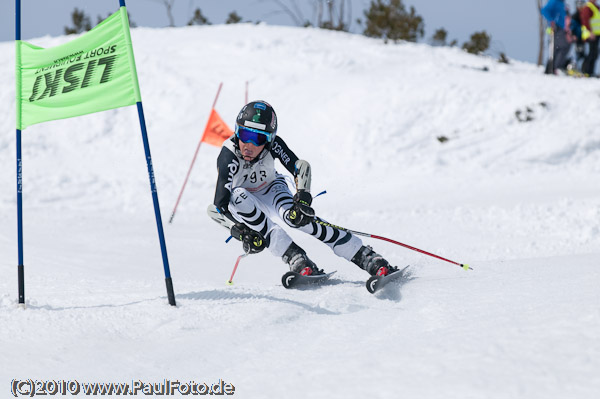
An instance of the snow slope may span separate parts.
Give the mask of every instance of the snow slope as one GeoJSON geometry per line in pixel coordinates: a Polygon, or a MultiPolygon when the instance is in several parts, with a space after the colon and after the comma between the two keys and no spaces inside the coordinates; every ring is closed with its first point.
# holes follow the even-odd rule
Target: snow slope
{"type": "MultiPolygon", "coordinates": [[[[76,380],[80,382],[160,382],[164,379],[213,383],[222,379],[235,385],[235,397],[246,398],[592,398],[600,391],[600,190],[596,182],[600,166],[600,139],[597,134],[600,87],[598,81],[544,76],[538,67],[525,63],[499,64],[492,59],[471,56],[455,48],[435,48],[419,44],[388,45],[359,36],[320,30],[248,25],[160,29],[136,28],[132,34],[163,218],[167,222],[221,80],[225,84],[216,109],[230,124],[244,102],[244,83],[249,81],[250,99],[266,99],[278,110],[280,133],[293,150],[313,166],[313,192],[328,191],[313,202],[318,214],[332,222],[353,229],[385,236],[472,266],[473,272],[385,242],[364,239],[397,265],[412,264],[410,277],[374,296],[364,289],[365,273],[330,252],[316,240],[290,232],[322,268],[338,271],[330,286],[287,291],[278,282],[286,267],[266,252],[242,260],[232,287],[224,285],[242,248],[235,242],[224,244],[228,234],[204,215],[214,193],[216,148],[203,145],[173,225],[164,225],[178,307],[168,307],[145,161],[134,107],[32,126],[23,133],[25,250],[27,310],[17,308],[14,104],[14,44],[0,42],[0,165],[0,344],[0,392],[9,392],[12,379],[76,380]]],[[[36,45],[51,46],[64,42],[66,37],[36,39],[36,45]]]]}

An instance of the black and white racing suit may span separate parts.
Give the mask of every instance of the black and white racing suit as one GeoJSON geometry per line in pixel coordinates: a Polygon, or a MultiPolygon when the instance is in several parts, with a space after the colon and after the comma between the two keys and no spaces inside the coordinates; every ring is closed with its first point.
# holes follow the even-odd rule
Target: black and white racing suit
{"type": "MultiPolygon", "coordinates": [[[[288,147],[280,137],[276,136],[270,150],[264,150],[255,161],[244,161],[232,138],[225,141],[217,160],[218,174],[214,203],[220,212],[234,221],[243,223],[252,229],[261,233],[268,243],[268,247],[273,255],[281,257],[293,241],[286,231],[273,221],[278,218],[290,226],[296,228],[283,217],[293,204],[293,197],[284,177],[275,170],[275,158],[295,177],[295,166],[298,158],[288,147]]],[[[335,254],[350,261],[362,245],[362,241],[352,234],[327,226],[311,222],[297,229],[315,237],[329,246],[335,254]]]]}

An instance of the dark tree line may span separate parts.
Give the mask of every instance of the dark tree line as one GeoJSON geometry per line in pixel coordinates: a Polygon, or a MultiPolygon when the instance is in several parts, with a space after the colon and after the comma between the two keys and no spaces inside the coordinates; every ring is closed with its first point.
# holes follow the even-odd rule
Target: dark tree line
{"type": "MultiPolygon", "coordinates": [[[[396,41],[401,40],[415,42],[424,37],[424,19],[418,14],[412,5],[409,10],[404,5],[402,0],[372,0],[370,4],[370,8],[364,12],[366,24],[364,32],[365,36],[383,38],[386,43],[389,40],[396,41]]],[[[491,37],[484,31],[473,33],[468,41],[463,44],[462,48],[466,51],[473,54],[480,54],[486,51],[490,47],[491,37]]],[[[458,41],[454,40],[447,44],[448,36],[448,32],[443,28],[439,28],[435,32],[431,40],[432,44],[438,46],[456,46],[458,41]]]]}
{"type": "MultiPolygon", "coordinates": [[[[78,8],[75,8],[71,15],[72,26],[64,26],[64,33],[68,35],[73,34],[83,33],[92,29],[91,17],[85,14],[83,10],[79,10],[78,8]]],[[[128,12],[129,23],[130,27],[135,27],[137,26],[133,20],[128,12]]],[[[105,18],[98,15],[96,25],[102,22],[105,18]]]]}
{"type": "MultiPolygon", "coordinates": [[[[363,12],[365,20],[357,19],[357,23],[364,26],[363,34],[369,37],[382,38],[386,43],[390,41],[394,42],[405,41],[416,42],[424,37],[425,25],[423,17],[419,15],[413,5],[408,8],[404,5],[403,0],[371,0],[368,9],[363,12]]],[[[314,26],[325,29],[348,31],[350,27],[352,13],[350,0],[316,0],[312,1],[314,20],[311,21],[304,16],[297,0],[261,0],[270,2],[277,7],[277,12],[286,14],[299,26],[314,26]]],[[[480,54],[486,51],[490,47],[491,37],[484,31],[473,33],[468,41],[462,44],[462,48],[469,53],[480,54]]],[[[64,28],[65,34],[73,34],[87,31],[92,28],[91,18],[82,11],[76,8],[71,14],[72,26],[64,28]]],[[[457,46],[456,39],[448,43],[448,32],[443,28],[438,28],[431,39],[431,44],[438,46],[457,46]]],[[[211,23],[202,12],[200,8],[196,8],[187,25],[210,25],[211,23]]],[[[175,0],[154,0],[162,3],[165,7],[170,26],[175,26],[172,11],[175,0]]],[[[230,24],[240,23],[244,19],[233,10],[228,16],[225,23],[230,24]]],[[[130,26],[135,25],[130,18],[130,26]]],[[[98,23],[103,20],[99,15],[98,23]]]]}

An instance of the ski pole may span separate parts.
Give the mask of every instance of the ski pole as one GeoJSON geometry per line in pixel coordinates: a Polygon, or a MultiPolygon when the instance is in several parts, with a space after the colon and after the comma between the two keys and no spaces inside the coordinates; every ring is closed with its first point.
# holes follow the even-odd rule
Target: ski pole
{"type": "Polygon", "coordinates": [[[247,256],[248,254],[249,253],[245,253],[239,256],[238,257],[233,270],[230,279],[225,283],[228,285],[233,285],[233,278],[235,274],[241,259],[247,256]]]}
{"type": "Polygon", "coordinates": [[[367,233],[357,231],[334,225],[316,218],[312,220],[318,224],[329,227],[335,228],[339,230],[351,233],[356,235],[368,237],[390,242],[397,245],[431,256],[436,258],[459,266],[466,270],[473,269],[467,264],[462,264],[442,257],[428,252],[394,240],[387,238],[367,233]]]}

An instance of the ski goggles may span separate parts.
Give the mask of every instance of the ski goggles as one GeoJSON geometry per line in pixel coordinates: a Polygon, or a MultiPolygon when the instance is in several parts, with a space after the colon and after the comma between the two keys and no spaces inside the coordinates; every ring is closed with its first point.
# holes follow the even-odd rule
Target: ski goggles
{"type": "Polygon", "coordinates": [[[261,146],[272,140],[272,134],[259,130],[247,127],[236,125],[236,129],[235,133],[239,140],[240,140],[244,143],[251,143],[257,146],[261,146]]]}

